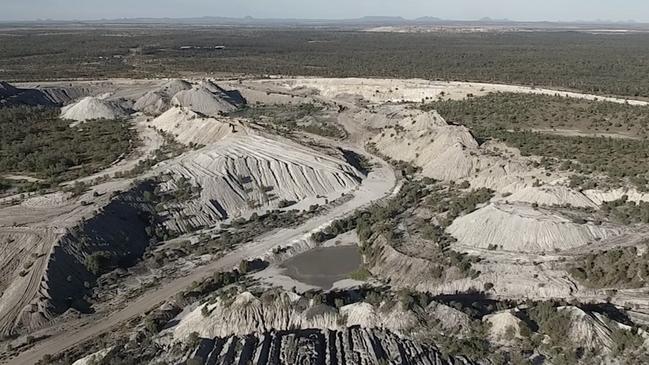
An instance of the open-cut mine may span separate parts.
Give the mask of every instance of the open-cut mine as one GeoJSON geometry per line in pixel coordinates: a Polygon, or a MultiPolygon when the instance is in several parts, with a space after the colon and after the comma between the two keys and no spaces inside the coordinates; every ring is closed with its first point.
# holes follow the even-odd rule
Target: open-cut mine
{"type": "MultiPolygon", "coordinates": [[[[189,78],[0,84],[1,111],[13,106],[53,108],[74,134],[111,120],[126,121],[137,137],[118,159],[68,181],[55,181],[42,171],[11,170],[1,178],[13,184],[2,190],[0,213],[0,330],[6,341],[0,360],[12,364],[28,364],[43,359],[54,364],[163,364],[484,364],[523,359],[532,363],[560,363],[562,349],[580,354],[582,363],[615,363],[621,354],[640,361],[649,353],[647,280],[648,197],[636,179],[607,175],[608,169],[571,165],[568,157],[528,154],[505,138],[479,138],[470,124],[449,123],[441,113],[426,109],[426,101],[460,101],[500,92],[554,96],[553,90],[504,85],[416,80],[287,78],[246,79],[197,79],[189,78]],[[628,261],[611,273],[606,262],[628,261]]],[[[641,108],[646,103],[561,91],[562,97],[641,108]]]]}

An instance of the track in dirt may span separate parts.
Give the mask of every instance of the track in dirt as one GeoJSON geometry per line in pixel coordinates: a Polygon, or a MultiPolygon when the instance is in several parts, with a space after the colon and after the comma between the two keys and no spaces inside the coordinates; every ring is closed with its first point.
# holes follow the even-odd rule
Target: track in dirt
{"type": "Polygon", "coordinates": [[[199,268],[189,275],[175,280],[154,291],[144,295],[124,308],[89,326],[68,332],[63,336],[59,335],[40,343],[5,363],[15,365],[34,364],[48,354],[56,354],[104,333],[126,321],[135,317],[155,307],[191,285],[193,281],[198,281],[218,271],[232,269],[243,259],[262,256],[276,247],[283,246],[287,243],[309,237],[313,231],[320,229],[332,222],[387,196],[392,193],[396,183],[396,179],[392,170],[385,161],[381,161],[362,183],[358,190],[354,192],[354,198],[345,204],[335,207],[325,214],[311,219],[298,227],[289,229],[281,229],[259,238],[254,242],[226,255],[218,260],[199,268]]]}

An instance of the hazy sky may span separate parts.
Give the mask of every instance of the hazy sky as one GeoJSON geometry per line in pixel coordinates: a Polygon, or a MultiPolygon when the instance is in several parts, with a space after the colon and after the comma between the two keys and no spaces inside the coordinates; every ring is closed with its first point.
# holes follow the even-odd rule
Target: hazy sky
{"type": "Polygon", "coordinates": [[[10,20],[55,19],[60,20],[135,17],[182,17],[215,16],[236,17],[251,16],[259,18],[300,18],[323,19],[352,18],[377,15],[402,16],[408,18],[414,18],[422,16],[433,16],[447,19],[464,20],[478,19],[483,17],[504,18],[515,20],[588,20],[603,19],[619,21],[633,19],[639,21],[649,22],[649,0],[449,0],[226,0],[0,0],[0,20],[10,20]]]}

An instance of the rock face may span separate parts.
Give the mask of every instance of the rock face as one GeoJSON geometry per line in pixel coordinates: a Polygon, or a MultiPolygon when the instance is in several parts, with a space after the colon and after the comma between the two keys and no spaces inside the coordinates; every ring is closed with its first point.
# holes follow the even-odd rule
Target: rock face
{"type": "Polygon", "coordinates": [[[76,103],[63,108],[61,116],[62,118],[81,122],[98,119],[106,119],[110,120],[123,118],[128,116],[128,112],[116,103],[104,100],[94,97],[85,97],[76,103]]]}
{"type": "Polygon", "coordinates": [[[329,330],[311,329],[267,332],[245,336],[218,337],[209,339],[201,339],[197,348],[188,358],[199,364],[221,364],[225,365],[246,364],[260,364],[347,365],[382,364],[442,365],[475,364],[464,357],[447,357],[434,347],[421,344],[398,336],[388,331],[351,327],[338,330],[329,330]]]}
{"type": "Polygon", "coordinates": [[[621,235],[624,231],[620,228],[603,225],[599,226],[591,223],[579,224],[559,215],[535,209],[527,205],[511,205],[491,204],[456,220],[446,229],[458,240],[458,244],[485,249],[492,247],[496,247],[509,251],[532,252],[550,252],[556,249],[563,250],[582,246],[599,240],[621,235]]]}

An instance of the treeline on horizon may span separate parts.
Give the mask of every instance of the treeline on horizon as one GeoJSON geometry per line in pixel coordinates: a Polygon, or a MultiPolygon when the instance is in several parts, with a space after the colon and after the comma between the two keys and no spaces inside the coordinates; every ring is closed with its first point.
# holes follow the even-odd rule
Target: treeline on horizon
{"type": "Polygon", "coordinates": [[[209,73],[239,73],[259,76],[274,74],[337,77],[364,76],[369,77],[416,78],[508,83],[578,90],[594,93],[635,97],[649,97],[649,75],[646,71],[646,61],[649,57],[649,35],[641,34],[616,35],[597,35],[577,32],[444,33],[411,34],[302,29],[268,29],[189,27],[152,29],[132,27],[120,28],[64,30],[34,29],[6,30],[0,37],[0,79],[14,81],[79,78],[130,77],[174,77],[186,72],[209,73]]]}

